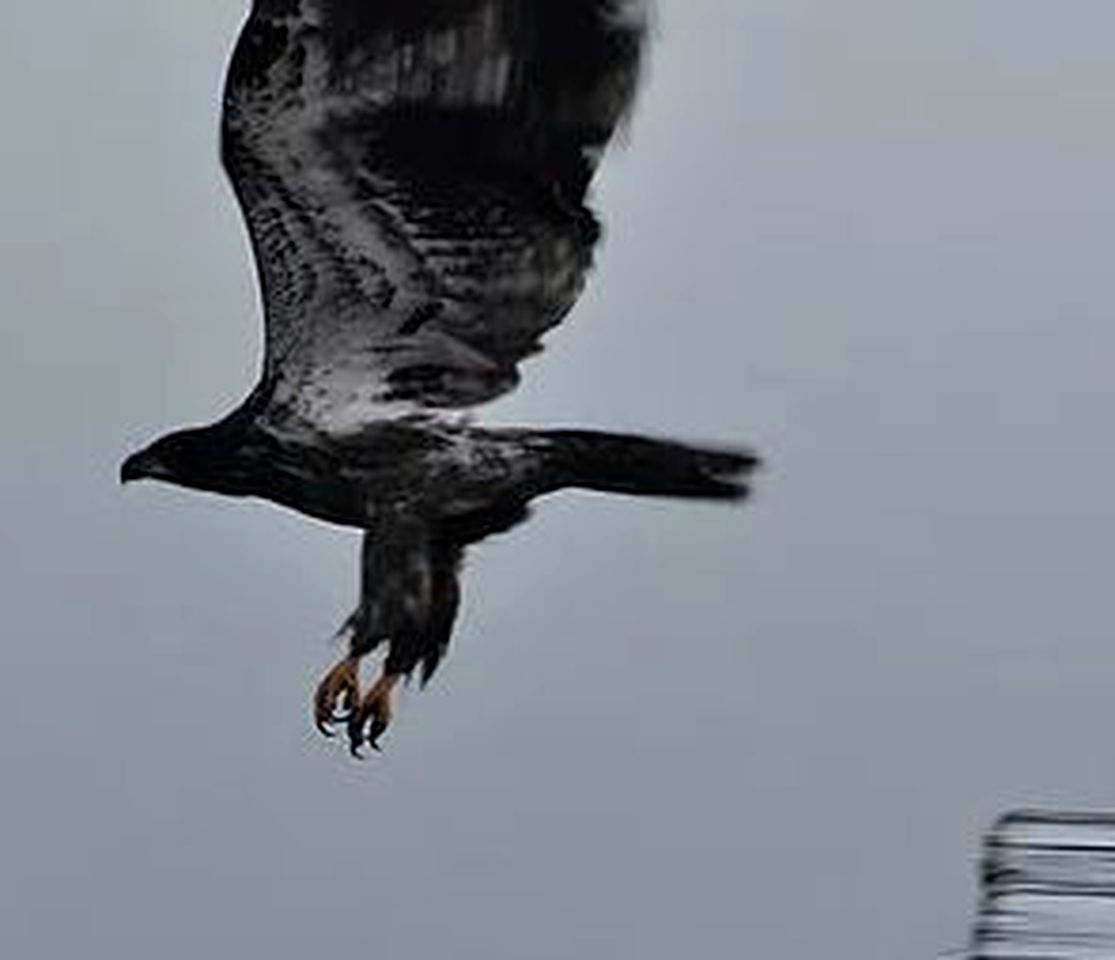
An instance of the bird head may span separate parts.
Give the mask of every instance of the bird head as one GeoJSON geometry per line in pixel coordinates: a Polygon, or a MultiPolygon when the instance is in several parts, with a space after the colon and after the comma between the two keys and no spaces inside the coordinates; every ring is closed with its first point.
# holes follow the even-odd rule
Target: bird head
{"type": "Polygon", "coordinates": [[[131,483],[140,479],[164,479],[173,482],[175,476],[173,447],[166,443],[167,436],[153,444],[129,456],[120,467],[120,483],[131,483]]]}
{"type": "Polygon", "coordinates": [[[250,479],[250,460],[244,456],[240,440],[221,424],[177,431],[164,436],[126,458],[120,466],[120,481],[125,484],[134,480],[153,479],[188,487],[226,493],[242,493],[246,482],[250,479]]]}
{"type": "Polygon", "coordinates": [[[122,484],[143,479],[155,479],[173,482],[180,471],[176,467],[183,455],[183,445],[179,442],[177,433],[162,438],[127,457],[120,466],[120,480],[122,484]]]}

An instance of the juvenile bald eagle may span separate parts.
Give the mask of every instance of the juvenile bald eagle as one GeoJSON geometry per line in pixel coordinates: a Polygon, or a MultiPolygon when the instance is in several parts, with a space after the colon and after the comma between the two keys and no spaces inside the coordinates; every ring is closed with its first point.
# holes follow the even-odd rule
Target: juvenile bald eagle
{"type": "Polygon", "coordinates": [[[224,94],[221,155],[247,222],[265,304],[266,344],[261,380],[242,405],[216,424],[170,433],[124,461],[121,479],[152,478],[221,494],[260,496],[317,518],[365,530],[361,603],[345,624],[350,650],[319,686],[313,712],[323,732],[344,721],[352,750],[375,742],[390,721],[392,688],[416,669],[428,681],[447,648],[458,604],[458,572],[464,546],[523,519],[531,498],[565,487],[679,497],[740,498],[756,458],[745,452],[699,449],[669,441],[594,432],[480,428],[459,415],[514,388],[519,362],[539,349],[540,335],[562,321],[582,290],[600,229],[584,201],[597,161],[635,96],[645,35],[643,10],[622,0],[255,0],[232,57],[224,94]],[[365,693],[360,690],[359,661],[382,644],[387,650],[380,677],[365,693]]]}

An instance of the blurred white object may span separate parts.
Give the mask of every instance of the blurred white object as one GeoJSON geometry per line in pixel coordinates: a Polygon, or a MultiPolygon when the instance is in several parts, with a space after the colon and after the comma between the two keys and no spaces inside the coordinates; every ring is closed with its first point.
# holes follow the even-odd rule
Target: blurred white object
{"type": "Polygon", "coordinates": [[[983,897],[972,940],[971,958],[1041,958],[1045,960],[1094,960],[1115,958],[1115,815],[1025,811],[1008,814],[998,821],[987,837],[982,871],[983,897]]]}

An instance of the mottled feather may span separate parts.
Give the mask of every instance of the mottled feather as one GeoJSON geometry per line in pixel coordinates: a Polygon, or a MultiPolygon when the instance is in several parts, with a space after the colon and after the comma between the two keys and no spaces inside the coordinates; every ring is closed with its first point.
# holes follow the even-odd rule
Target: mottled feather
{"type": "Polygon", "coordinates": [[[612,4],[586,0],[557,3],[517,0],[449,0],[433,3],[314,0],[258,0],[234,52],[224,94],[223,158],[244,212],[259,270],[266,315],[265,379],[272,422],[299,421],[331,436],[352,433],[389,410],[404,412],[472,406],[513,388],[519,362],[539,348],[539,337],[564,317],[583,287],[599,228],[584,199],[598,156],[634,98],[639,64],[641,22],[612,4]]]}

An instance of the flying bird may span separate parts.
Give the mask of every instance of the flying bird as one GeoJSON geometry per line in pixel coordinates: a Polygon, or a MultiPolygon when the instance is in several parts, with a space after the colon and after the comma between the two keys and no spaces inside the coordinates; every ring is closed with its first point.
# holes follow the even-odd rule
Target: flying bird
{"type": "Polygon", "coordinates": [[[314,718],[324,733],[343,722],[352,752],[376,743],[391,719],[393,689],[414,672],[429,681],[448,647],[459,602],[458,576],[465,546],[524,520],[531,499],[569,486],[638,495],[742,499],[757,458],[746,450],[706,449],[667,440],[591,431],[484,428],[467,412],[515,388],[521,362],[539,350],[541,336],[565,318],[585,284],[601,229],[585,198],[602,152],[629,113],[638,86],[647,32],[643,5],[625,0],[255,0],[230,60],[223,98],[221,156],[243,213],[255,258],[265,314],[265,352],[260,380],[242,404],[215,424],[169,433],[122,463],[122,481],[149,478],[221,494],[264,498],[316,518],[364,530],[360,604],[343,626],[349,652],[324,678],[314,698],[314,718]],[[364,690],[360,662],[379,647],[385,651],[378,678],[364,690]]]}

